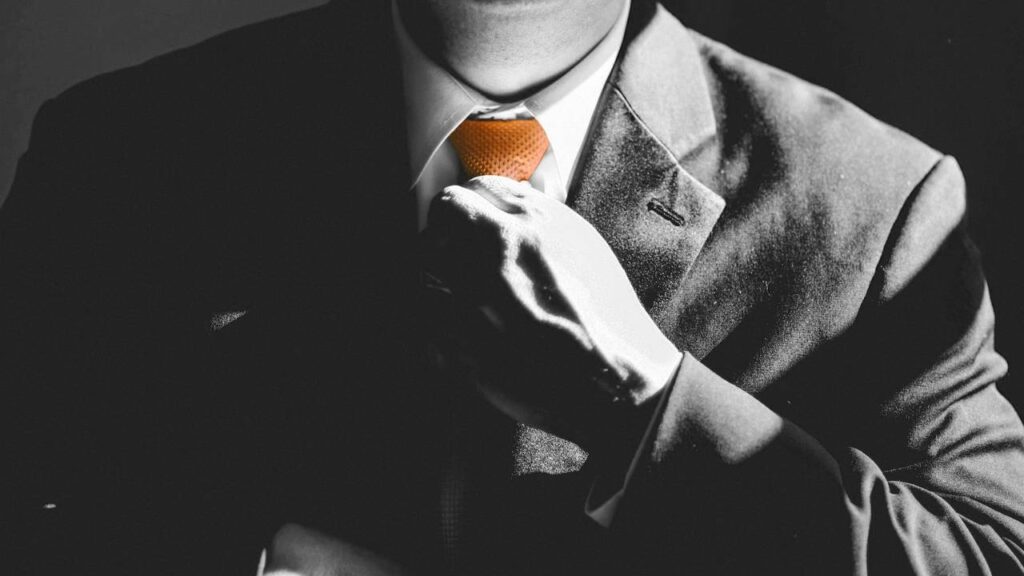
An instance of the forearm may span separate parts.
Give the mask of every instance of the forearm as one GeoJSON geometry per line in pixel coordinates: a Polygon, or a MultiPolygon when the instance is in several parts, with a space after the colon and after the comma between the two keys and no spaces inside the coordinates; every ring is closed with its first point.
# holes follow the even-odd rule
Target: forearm
{"type": "Polygon", "coordinates": [[[909,467],[885,472],[867,455],[849,446],[830,449],[688,355],[640,467],[628,485],[612,527],[620,540],[628,543],[629,557],[651,568],[682,564],[713,573],[739,573],[790,571],[800,573],[867,574],[878,568],[888,574],[987,573],[997,567],[1014,569],[1005,573],[1024,573],[1020,551],[1024,536],[1020,504],[1024,473],[1023,430],[1014,412],[990,385],[985,387],[946,414],[952,428],[977,427],[970,447],[953,445],[938,456],[909,467]],[[967,414],[984,414],[988,425],[979,429],[967,414]]]}

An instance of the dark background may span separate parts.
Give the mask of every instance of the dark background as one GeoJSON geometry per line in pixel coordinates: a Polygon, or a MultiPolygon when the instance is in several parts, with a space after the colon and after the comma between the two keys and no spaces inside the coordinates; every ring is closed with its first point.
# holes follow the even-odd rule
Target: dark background
{"type": "MultiPolygon", "coordinates": [[[[784,3],[759,0],[669,0],[665,3],[689,26],[757,58],[832,89],[878,117],[957,157],[966,175],[971,204],[970,227],[982,251],[998,318],[997,346],[1013,365],[1024,365],[1024,276],[1017,273],[1024,260],[1019,250],[1024,202],[1016,171],[1024,161],[1024,0],[910,0],[890,1],[788,0],[784,3]]],[[[0,199],[7,195],[17,157],[25,147],[32,116],[41,102],[75,83],[105,71],[126,66],[240,25],[319,4],[324,0],[4,0],[0,7],[0,199]]],[[[1024,381],[1009,378],[1001,388],[1020,408],[1024,406],[1024,381]]]]}

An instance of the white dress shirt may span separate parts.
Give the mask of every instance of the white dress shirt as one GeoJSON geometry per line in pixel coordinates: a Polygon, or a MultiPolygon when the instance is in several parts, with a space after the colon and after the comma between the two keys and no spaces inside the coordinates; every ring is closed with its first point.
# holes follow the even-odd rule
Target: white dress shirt
{"type": "MultiPolygon", "coordinates": [[[[423,53],[404,29],[396,3],[392,2],[393,18],[402,68],[406,114],[411,187],[417,198],[419,228],[424,229],[431,200],[446,186],[459,183],[464,176],[456,153],[448,138],[452,131],[466,118],[514,119],[535,118],[547,134],[549,147],[529,181],[534,188],[564,202],[593,116],[622,44],[630,7],[627,0],[617,20],[603,39],[576,65],[542,90],[519,101],[508,103],[494,102],[459,80],[423,53]]],[[[602,525],[609,526],[622,491],[596,503],[589,496],[584,511],[602,525]]],[[[626,475],[627,482],[633,471],[636,459],[626,475]]]]}
{"type": "Polygon", "coordinates": [[[447,137],[464,120],[470,117],[500,119],[535,118],[547,134],[549,147],[529,182],[534,187],[564,202],[592,117],[623,41],[630,4],[627,0],[619,17],[609,32],[582,60],[547,87],[522,100],[509,103],[494,102],[459,80],[424,54],[405,31],[394,2],[392,7],[402,69],[408,134],[409,163],[412,180],[410,184],[417,197],[420,230],[425,226],[428,207],[434,196],[446,186],[459,183],[463,176],[458,157],[447,137]]]}

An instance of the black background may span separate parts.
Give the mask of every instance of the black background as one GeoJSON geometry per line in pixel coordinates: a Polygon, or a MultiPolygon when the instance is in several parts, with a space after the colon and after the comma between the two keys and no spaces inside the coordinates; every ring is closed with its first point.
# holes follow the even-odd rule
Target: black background
{"type": "MultiPolygon", "coordinates": [[[[784,3],[759,0],[667,0],[666,4],[689,26],[750,55],[833,90],[883,120],[958,158],[967,178],[970,201],[970,228],[982,252],[997,313],[997,347],[1011,362],[1011,376],[1024,359],[1024,275],[1017,274],[1024,260],[1020,251],[1024,199],[1016,170],[1024,163],[1024,0],[902,0],[897,2],[837,0],[788,0],[784,3]]],[[[26,145],[31,117],[42,101],[81,80],[195,42],[226,29],[321,3],[317,0],[116,0],[81,2],[66,0],[7,0],[0,7],[0,198],[6,195],[17,158],[26,145]]],[[[1019,408],[1024,406],[1024,382],[1011,377],[1000,386],[1019,408]]]]}

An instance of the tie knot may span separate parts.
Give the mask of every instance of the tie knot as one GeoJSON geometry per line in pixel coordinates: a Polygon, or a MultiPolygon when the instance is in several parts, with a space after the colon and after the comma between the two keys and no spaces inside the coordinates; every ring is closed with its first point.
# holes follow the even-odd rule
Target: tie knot
{"type": "Polygon", "coordinates": [[[537,119],[498,120],[466,119],[450,135],[450,140],[460,159],[463,168],[469,178],[484,175],[501,175],[517,180],[528,180],[536,169],[548,148],[548,138],[537,119]]]}

